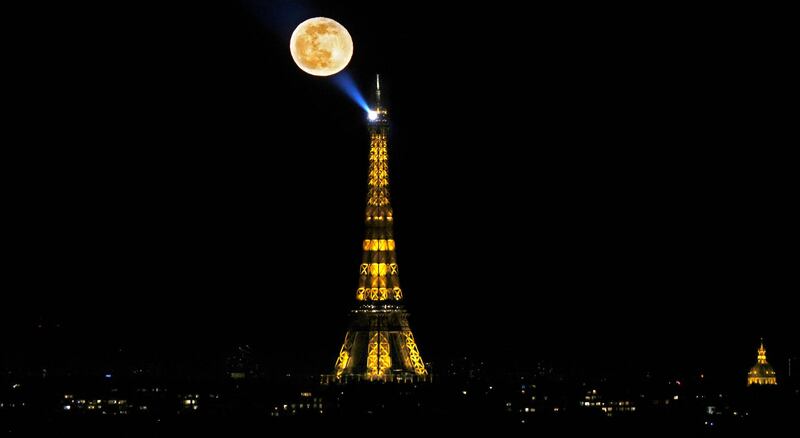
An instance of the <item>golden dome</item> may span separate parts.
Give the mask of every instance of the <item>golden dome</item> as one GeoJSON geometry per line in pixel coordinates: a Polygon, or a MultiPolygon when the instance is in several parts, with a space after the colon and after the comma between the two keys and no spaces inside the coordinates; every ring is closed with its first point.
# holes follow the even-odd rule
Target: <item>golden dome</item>
{"type": "Polygon", "coordinates": [[[766,350],[763,343],[763,338],[758,350],[757,363],[752,367],[748,373],[748,386],[753,385],[777,385],[776,374],[772,366],[767,362],[766,355],[766,350]]]}

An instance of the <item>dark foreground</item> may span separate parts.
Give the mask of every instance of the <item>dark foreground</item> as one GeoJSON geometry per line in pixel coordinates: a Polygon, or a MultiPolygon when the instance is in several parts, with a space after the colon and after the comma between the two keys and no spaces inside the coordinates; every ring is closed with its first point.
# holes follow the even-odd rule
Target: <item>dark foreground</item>
{"type": "Polygon", "coordinates": [[[418,434],[432,430],[471,432],[485,428],[526,432],[586,432],[645,433],[660,432],[717,433],[798,430],[797,415],[800,411],[798,391],[788,386],[742,390],[731,394],[703,392],[701,387],[654,389],[617,394],[611,389],[589,389],[583,385],[577,388],[511,381],[499,383],[473,382],[441,382],[413,385],[372,384],[352,385],[321,385],[308,380],[279,383],[229,381],[222,385],[195,385],[140,382],[125,385],[110,383],[95,385],[86,382],[64,381],[7,383],[0,399],[0,425],[2,433],[13,436],[32,435],[179,436],[217,434],[224,436],[250,436],[273,432],[294,431],[372,430],[383,436],[418,434]]]}

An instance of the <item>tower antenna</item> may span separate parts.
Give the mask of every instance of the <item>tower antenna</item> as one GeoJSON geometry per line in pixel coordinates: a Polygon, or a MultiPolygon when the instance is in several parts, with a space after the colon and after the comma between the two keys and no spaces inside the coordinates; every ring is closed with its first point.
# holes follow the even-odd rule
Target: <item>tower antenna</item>
{"type": "Polygon", "coordinates": [[[376,106],[377,108],[381,108],[381,96],[380,83],[380,79],[379,74],[376,74],[376,106]]]}

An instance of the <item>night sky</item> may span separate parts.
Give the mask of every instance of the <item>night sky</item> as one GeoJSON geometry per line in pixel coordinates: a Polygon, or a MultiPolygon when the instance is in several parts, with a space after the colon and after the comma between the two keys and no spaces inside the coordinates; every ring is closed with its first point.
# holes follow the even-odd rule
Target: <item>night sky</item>
{"type": "Polygon", "coordinates": [[[758,338],[766,337],[769,357],[781,374],[788,354],[799,354],[795,309],[787,301],[797,292],[796,159],[790,159],[796,85],[789,88],[788,30],[778,11],[680,10],[564,6],[516,10],[518,2],[430,7],[430,2],[243,1],[61,5],[12,8],[3,14],[8,46],[4,55],[3,326],[4,352],[15,357],[47,353],[70,360],[101,360],[120,347],[135,356],[204,361],[249,342],[276,367],[315,373],[330,371],[345,331],[357,284],[365,204],[368,141],[364,112],[328,79],[309,76],[295,66],[288,51],[289,34],[297,23],[316,15],[331,17],[349,28],[356,50],[348,70],[368,99],[374,73],[381,73],[392,122],[390,174],[401,280],[423,358],[437,362],[460,354],[487,358],[501,368],[547,361],[592,369],[708,370],[741,379],[754,361],[758,338]],[[57,336],[41,334],[58,323],[57,336]]]}

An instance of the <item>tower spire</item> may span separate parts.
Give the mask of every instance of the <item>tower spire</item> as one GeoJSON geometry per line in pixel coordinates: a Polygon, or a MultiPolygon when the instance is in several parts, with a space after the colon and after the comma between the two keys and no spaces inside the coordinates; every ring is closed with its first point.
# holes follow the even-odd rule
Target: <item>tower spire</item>
{"type": "Polygon", "coordinates": [[[384,124],[384,125],[388,123],[388,112],[384,106],[382,100],[379,74],[376,74],[375,91],[375,108],[368,111],[368,118],[371,127],[377,125],[384,124]]]}
{"type": "Polygon", "coordinates": [[[376,74],[376,108],[380,109],[381,107],[381,96],[380,83],[380,79],[379,74],[376,74]]]}

